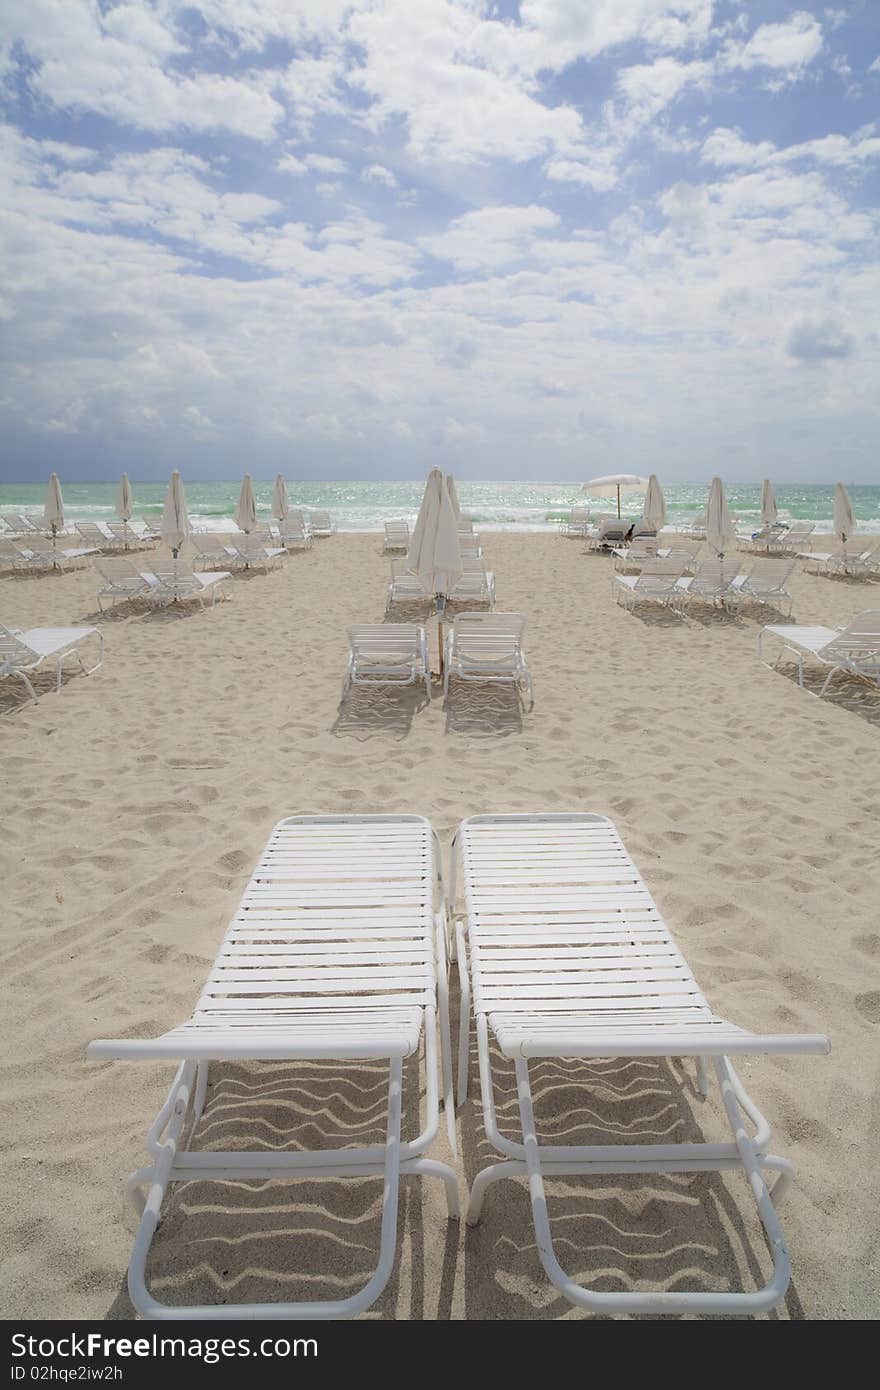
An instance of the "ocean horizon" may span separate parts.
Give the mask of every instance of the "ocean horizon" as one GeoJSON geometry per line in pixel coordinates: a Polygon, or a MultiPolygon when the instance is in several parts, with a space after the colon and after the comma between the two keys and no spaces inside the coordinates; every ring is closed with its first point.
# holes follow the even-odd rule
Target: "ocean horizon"
{"type": "MultiPolygon", "coordinates": [[[[582,494],[578,484],[569,482],[456,481],[462,509],[485,531],[554,531],[574,503],[589,503],[596,513],[615,510],[615,502],[582,494]]],[[[380,532],[385,519],[415,517],[424,491],[424,479],[401,481],[351,481],[305,482],[287,481],[291,506],[328,510],[340,532],[380,532]]],[[[240,490],[240,480],[185,482],[188,513],[196,529],[224,529],[231,521],[240,490]]],[[[818,532],[832,531],[834,484],[794,484],[777,485],[775,492],[781,521],[813,521],[818,532]]],[[[62,480],[66,522],[114,520],[117,483],[84,483],[62,480]]],[[[668,527],[683,526],[705,507],[708,491],[707,483],[664,484],[668,527]]],[[[880,485],[851,485],[848,490],[860,531],[880,533],[880,485]]],[[[0,516],[6,509],[41,514],[46,484],[4,483],[0,485],[0,516]]],[[[728,503],[736,521],[746,524],[759,521],[761,482],[726,486],[728,503]]],[[[133,483],[135,517],[161,514],[167,482],[133,483]]],[[[254,481],[258,514],[269,520],[273,481],[254,481]]],[[[623,512],[636,516],[641,510],[641,494],[623,498],[623,512]]]]}

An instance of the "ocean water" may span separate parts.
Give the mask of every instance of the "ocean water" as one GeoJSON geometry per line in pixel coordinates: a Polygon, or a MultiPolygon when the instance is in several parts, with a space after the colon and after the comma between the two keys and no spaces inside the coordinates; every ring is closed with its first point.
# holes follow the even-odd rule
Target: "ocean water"
{"type": "MultiPolygon", "coordinates": [[[[574,502],[590,503],[596,512],[614,511],[616,502],[580,496],[578,485],[570,482],[456,482],[462,509],[484,530],[554,531],[574,502]]],[[[385,519],[416,516],[425,481],[407,482],[287,482],[292,505],[328,509],[340,531],[381,531],[385,519]]],[[[224,529],[232,517],[239,492],[240,482],[184,482],[190,519],[197,528],[224,529]]],[[[775,488],[781,520],[813,520],[817,531],[832,531],[833,486],[791,484],[775,488]]],[[[114,520],[116,485],[61,481],[67,522],[114,520]]],[[[706,506],[707,484],[671,484],[664,487],[669,527],[683,526],[706,506]]],[[[853,486],[848,489],[860,531],[880,533],[880,486],[853,486]]],[[[0,512],[6,509],[35,513],[42,512],[44,485],[0,483],[0,512]]],[[[758,523],[760,511],[760,484],[727,487],[727,499],[735,518],[745,524],[758,523]]],[[[134,483],[134,516],[161,513],[166,483],[134,483]]],[[[270,518],[272,482],[255,482],[258,514],[270,518]]],[[[623,498],[623,511],[635,516],[641,511],[641,495],[623,498]]]]}

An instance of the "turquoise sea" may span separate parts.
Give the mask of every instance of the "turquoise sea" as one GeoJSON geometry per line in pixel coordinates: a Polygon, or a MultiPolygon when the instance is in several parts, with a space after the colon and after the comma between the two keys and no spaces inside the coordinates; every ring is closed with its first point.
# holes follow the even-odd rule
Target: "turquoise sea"
{"type": "MultiPolygon", "coordinates": [[[[578,485],[570,482],[456,482],[462,508],[485,530],[553,530],[574,501],[589,502],[589,498],[580,496],[578,485]]],[[[287,482],[292,505],[329,509],[340,531],[377,531],[386,518],[416,516],[425,481],[397,482],[287,482]]],[[[184,482],[189,513],[195,526],[221,530],[231,519],[240,489],[240,482],[184,482]]],[[[813,520],[818,531],[832,530],[833,485],[778,485],[776,494],[781,520],[813,520]]],[[[115,517],[115,484],[75,483],[62,480],[66,520],[107,520],[115,517]]],[[[683,525],[705,506],[708,488],[705,483],[664,485],[669,526],[683,525]]],[[[880,486],[853,486],[848,489],[861,531],[880,531],[880,486]]],[[[44,485],[0,483],[0,513],[5,509],[33,512],[42,511],[44,485]]],[[[758,519],[760,508],[760,482],[753,485],[732,485],[727,488],[728,503],[736,518],[746,524],[758,519]]],[[[161,513],[166,483],[133,483],[135,516],[161,513]]],[[[255,482],[258,511],[269,518],[272,482],[255,482]]],[[[624,499],[624,510],[638,515],[642,499],[635,495],[624,499]]],[[[606,499],[594,499],[594,510],[606,512],[615,506],[606,499]]]]}

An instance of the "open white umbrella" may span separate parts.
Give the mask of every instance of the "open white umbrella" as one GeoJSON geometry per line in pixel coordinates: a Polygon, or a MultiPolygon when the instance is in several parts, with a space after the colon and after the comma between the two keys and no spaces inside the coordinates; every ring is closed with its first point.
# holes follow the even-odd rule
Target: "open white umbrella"
{"type": "Polygon", "coordinates": [[[417,575],[426,592],[434,594],[439,623],[440,674],[443,675],[443,616],[447,596],[452,590],[463,572],[455,514],[441,469],[434,468],[429,475],[406,560],[407,571],[417,575]]]}
{"type": "Polygon", "coordinates": [[[856,528],[853,507],[845,486],[841,483],[837,483],[835,488],[833,512],[834,530],[837,537],[843,546],[850,539],[856,528]]]}
{"type": "Polygon", "coordinates": [[[162,539],[171,549],[176,570],[179,551],[184,541],[191,534],[191,525],[188,517],[182,481],[178,470],[174,470],[171,476],[165,499],[160,531],[162,539]]]}
{"type": "Polygon", "coordinates": [[[271,504],[271,515],[280,522],[285,521],[288,515],[289,502],[286,484],[283,474],[279,473],[276,477],[273,490],[271,504]]]}
{"type": "Polygon", "coordinates": [[[769,479],[765,479],[762,484],[761,503],[761,519],[762,527],[769,528],[777,522],[778,516],[778,511],[773,488],[769,479]]]}
{"type": "Polygon", "coordinates": [[[595,496],[605,496],[616,497],[618,518],[621,514],[620,495],[645,491],[649,480],[638,475],[619,474],[615,475],[607,475],[593,479],[583,485],[580,493],[595,496]]]}
{"type": "Polygon", "coordinates": [[[250,533],[256,525],[256,505],[251,476],[246,473],[243,479],[239,498],[234,515],[234,519],[239,528],[246,533],[250,533]]]}
{"type": "Polygon", "coordinates": [[[710,552],[723,558],[726,553],[735,548],[735,532],[730,512],[728,508],[723,483],[717,476],[712,479],[706,513],[706,541],[710,552]]]}
{"type": "Polygon", "coordinates": [[[642,519],[646,528],[661,531],[666,519],[666,509],[664,496],[656,475],[651,474],[648,482],[643,510],[642,519]]]}
{"type": "Polygon", "coordinates": [[[452,507],[456,517],[461,516],[461,510],[454,478],[452,474],[446,474],[446,485],[452,507]]]}
{"type": "Polygon", "coordinates": [[[57,568],[55,557],[57,546],[57,533],[64,528],[64,518],[63,501],[60,483],[57,473],[53,472],[50,476],[46,491],[44,503],[44,520],[46,525],[51,531],[53,543],[53,568],[57,568]]]}
{"type": "Polygon", "coordinates": [[[131,519],[133,508],[133,496],[130,482],[127,473],[123,473],[118,486],[116,498],[116,511],[124,526],[125,543],[126,549],[128,544],[127,522],[131,519]]]}

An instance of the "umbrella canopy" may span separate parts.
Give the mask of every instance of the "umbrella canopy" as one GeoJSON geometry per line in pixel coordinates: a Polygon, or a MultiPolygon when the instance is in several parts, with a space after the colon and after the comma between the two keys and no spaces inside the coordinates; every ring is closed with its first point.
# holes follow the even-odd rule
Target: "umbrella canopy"
{"type": "Polygon", "coordinates": [[[246,473],[243,479],[239,498],[234,515],[234,520],[241,530],[247,533],[254,529],[256,522],[256,505],[251,476],[246,473]]]}
{"type": "Polygon", "coordinates": [[[44,521],[53,534],[62,529],[64,525],[64,518],[63,501],[60,483],[57,473],[53,472],[50,476],[46,491],[44,503],[44,521]]]}
{"type": "Polygon", "coordinates": [[[171,549],[175,559],[183,542],[191,532],[182,481],[178,470],[173,470],[166,494],[160,530],[162,539],[171,549]]]}
{"type": "Polygon", "coordinates": [[[123,473],[119,483],[116,499],[116,511],[121,520],[126,523],[131,519],[133,507],[133,498],[131,485],[126,473],[123,473]]]}
{"type": "Polygon", "coordinates": [[[453,511],[456,517],[461,516],[461,510],[454,478],[452,474],[446,474],[446,485],[453,511]]]}
{"type": "Polygon", "coordinates": [[[433,469],[429,475],[406,560],[407,571],[417,575],[425,590],[436,595],[448,595],[460,577],[462,566],[455,514],[443,473],[438,469],[433,469]]]}
{"type": "Polygon", "coordinates": [[[778,511],[773,488],[769,480],[765,479],[762,486],[761,503],[761,518],[762,526],[767,527],[773,526],[778,518],[778,511]]]}
{"type": "Polygon", "coordinates": [[[732,519],[728,508],[723,483],[717,476],[712,479],[707,507],[706,538],[709,551],[722,557],[735,548],[735,533],[732,519]]]}
{"type": "Polygon", "coordinates": [[[645,491],[649,480],[637,475],[620,474],[616,475],[607,475],[590,480],[582,486],[581,493],[593,496],[616,496],[618,517],[621,513],[620,499],[622,494],[645,491]]]}
{"type": "Polygon", "coordinates": [[[845,487],[842,483],[837,483],[835,489],[833,515],[835,533],[841,544],[845,544],[855,531],[855,520],[851,501],[845,487]]]}
{"type": "Polygon", "coordinates": [[[658,531],[662,529],[666,518],[666,509],[664,496],[656,475],[652,474],[649,478],[644,503],[642,519],[646,527],[658,531]]]}
{"type": "Polygon", "coordinates": [[[271,515],[281,522],[288,517],[289,502],[285,478],[280,473],[276,476],[271,503],[271,515]]]}

